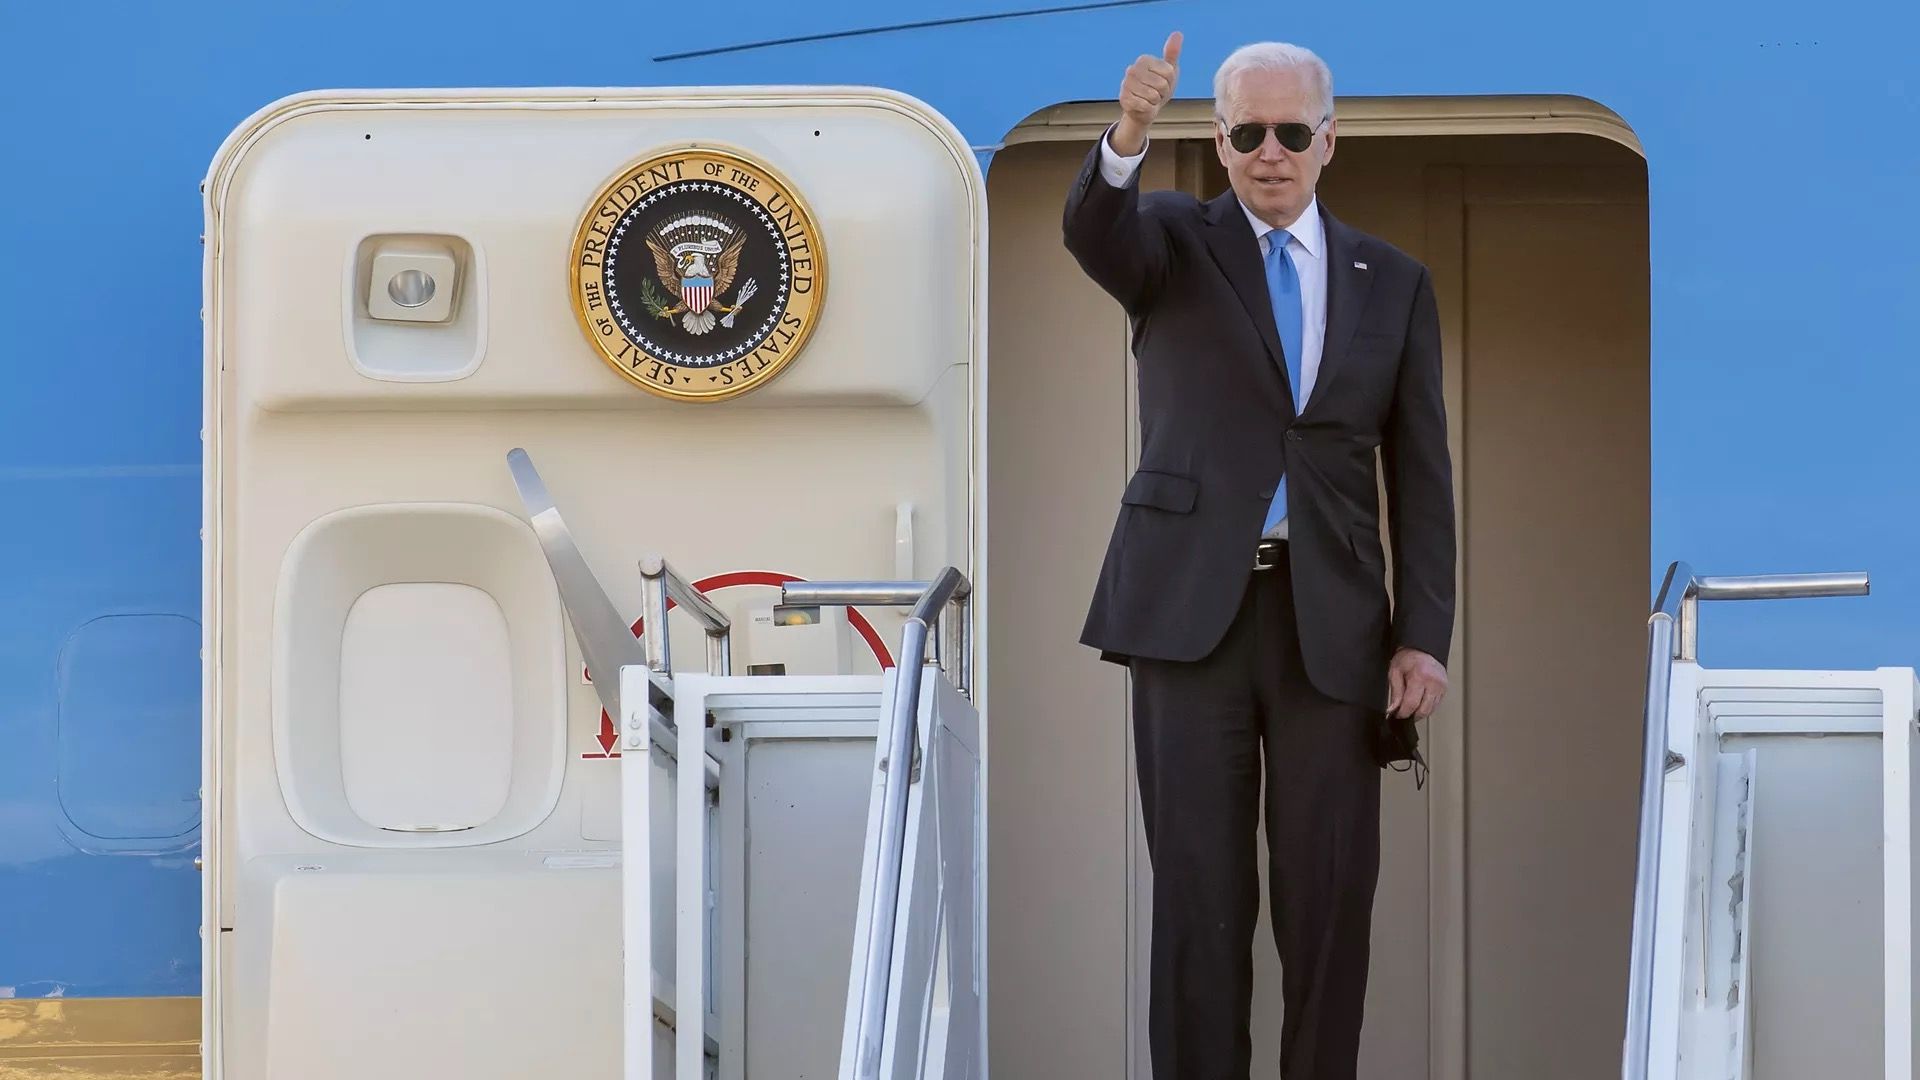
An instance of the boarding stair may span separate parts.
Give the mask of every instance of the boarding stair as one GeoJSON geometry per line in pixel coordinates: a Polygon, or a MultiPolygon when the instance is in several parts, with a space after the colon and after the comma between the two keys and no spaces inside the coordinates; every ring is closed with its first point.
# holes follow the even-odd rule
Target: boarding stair
{"type": "Polygon", "coordinates": [[[985,1074],[985,924],[981,725],[973,701],[970,584],[957,568],[947,567],[930,581],[787,582],[781,605],[804,609],[838,606],[909,607],[895,663],[878,675],[738,674],[732,670],[730,619],[661,557],[642,558],[643,632],[636,637],[591,571],[529,455],[515,449],[508,463],[592,675],[595,691],[619,729],[622,853],[624,1080],[741,1080],[749,1076],[837,1076],[844,1080],[971,1080],[985,1074]],[[697,621],[707,641],[704,670],[676,665],[667,627],[673,608],[697,621]]]}
{"type": "Polygon", "coordinates": [[[1916,1027],[1913,989],[1914,883],[1916,683],[1913,667],[1818,671],[1715,669],[1699,661],[1701,602],[1865,595],[1870,585],[1865,573],[1697,578],[1686,563],[1669,567],[1649,619],[1642,795],[1622,1080],[1747,1080],[1777,1077],[1912,1078],[1916,1027]]]}

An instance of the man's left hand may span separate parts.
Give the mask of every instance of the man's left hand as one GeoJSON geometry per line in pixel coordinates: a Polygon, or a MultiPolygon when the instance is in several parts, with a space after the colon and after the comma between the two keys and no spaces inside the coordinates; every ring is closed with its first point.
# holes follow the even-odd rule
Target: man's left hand
{"type": "Polygon", "coordinates": [[[1445,668],[1433,656],[1412,648],[1402,647],[1393,656],[1388,670],[1389,690],[1388,714],[1402,718],[1411,716],[1424,721],[1438,708],[1448,688],[1448,677],[1445,668]]]}

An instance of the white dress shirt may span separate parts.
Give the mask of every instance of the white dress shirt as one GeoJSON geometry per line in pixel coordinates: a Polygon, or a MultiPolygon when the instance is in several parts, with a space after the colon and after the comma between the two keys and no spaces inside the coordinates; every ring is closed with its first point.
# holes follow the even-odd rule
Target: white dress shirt
{"type": "MultiPolygon", "coordinates": [[[[1296,409],[1304,409],[1315,385],[1323,351],[1326,328],[1328,266],[1324,225],[1318,209],[1316,195],[1289,229],[1288,251],[1299,278],[1302,313],[1302,340],[1301,375],[1303,386],[1295,389],[1296,409]]],[[[1117,155],[1104,135],[1101,141],[1101,169],[1103,178],[1116,189],[1133,181],[1147,148],[1127,158],[1117,155]]],[[[1242,209],[1254,233],[1263,259],[1268,256],[1273,227],[1262,221],[1241,202],[1242,209]]],[[[1286,539],[1288,522],[1283,518],[1265,536],[1286,539]]]]}

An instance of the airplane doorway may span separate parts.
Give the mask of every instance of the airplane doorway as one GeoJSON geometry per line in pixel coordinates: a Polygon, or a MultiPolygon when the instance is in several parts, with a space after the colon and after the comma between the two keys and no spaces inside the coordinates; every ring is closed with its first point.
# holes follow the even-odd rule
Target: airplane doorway
{"type": "MultiPolygon", "coordinates": [[[[1618,1071],[1637,813],[1640,693],[1650,525],[1648,223],[1645,162],[1625,125],[1591,102],[1500,100],[1341,102],[1342,138],[1319,191],[1331,212],[1422,259],[1433,273],[1441,311],[1460,535],[1460,600],[1448,704],[1423,730],[1434,774],[1423,792],[1398,773],[1384,783],[1383,842],[1363,1076],[1602,1077],[1618,1071]]],[[[1077,644],[1079,624],[1136,445],[1125,317],[1078,269],[1060,243],[1060,205],[1107,117],[1105,106],[1072,105],[1046,111],[1015,131],[988,171],[991,239],[990,537],[993,699],[998,725],[990,819],[994,1065],[1011,1075],[1146,1076],[1145,978],[1150,870],[1138,828],[1124,673],[1077,644]]],[[[1209,102],[1175,102],[1159,123],[1141,182],[1211,197],[1227,185],[1208,136],[1209,102]]],[[[1265,925],[1256,932],[1255,1061],[1277,1061],[1279,965],[1265,925]]]]}

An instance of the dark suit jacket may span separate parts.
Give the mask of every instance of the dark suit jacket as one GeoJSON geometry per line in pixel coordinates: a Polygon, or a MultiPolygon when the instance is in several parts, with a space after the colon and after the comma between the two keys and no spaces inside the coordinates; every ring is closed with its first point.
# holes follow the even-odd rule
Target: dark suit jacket
{"type": "Polygon", "coordinates": [[[1200,659],[1219,642],[1236,614],[1277,480],[1287,476],[1292,583],[1306,670],[1315,687],[1330,697],[1377,709],[1386,707],[1386,663],[1396,646],[1411,646],[1446,663],[1454,618],[1455,524],[1436,304],[1427,268],[1406,254],[1322,212],[1327,240],[1327,332],[1315,386],[1303,410],[1292,400],[1256,238],[1232,189],[1207,203],[1170,190],[1140,196],[1137,179],[1117,189],[1102,176],[1096,143],[1070,193],[1064,212],[1064,242],[1087,274],[1120,302],[1131,318],[1143,442],[1140,463],[1125,490],[1080,640],[1107,658],[1200,659]],[[1391,611],[1380,539],[1376,447],[1384,467],[1395,589],[1391,611]]]}

